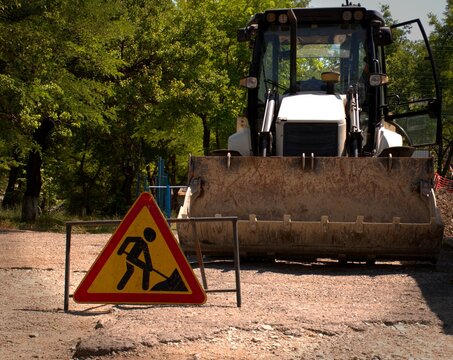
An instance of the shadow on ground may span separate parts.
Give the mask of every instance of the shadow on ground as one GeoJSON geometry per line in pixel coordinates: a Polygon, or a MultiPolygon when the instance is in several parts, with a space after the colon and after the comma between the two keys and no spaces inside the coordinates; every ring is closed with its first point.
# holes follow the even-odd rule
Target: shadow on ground
{"type": "MultiPolygon", "coordinates": [[[[371,266],[364,263],[350,263],[343,265],[334,260],[320,259],[314,262],[301,262],[280,260],[252,261],[241,260],[241,270],[248,270],[260,273],[272,272],[299,276],[306,275],[353,276],[363,275],[372,277],[393,274],[398,274],[410,276],[416,281],[431,311],[436,314],[443,325],[443,332],[448,335],[453,335],[453,247],[445,246],[442,250],[438,261],[436,265],[426,262],[415,261],[399,262],[378,262],[371,266]]],[[[226,272],[234,272],[234,264],[232,260],[226,260],[207,258],[205,262],[205,268],[216,268],[226,272]]]]}
{"type": "Polygon", "coordinates": [[[442,251],[438,262],[436,266],[428,267],[413,267],[408,274],[416,280],[432,312],[434,312],[443,323],[443,330],[445,334],[453,335],[453,249],[449,247],[445,247],[442,251]]]}

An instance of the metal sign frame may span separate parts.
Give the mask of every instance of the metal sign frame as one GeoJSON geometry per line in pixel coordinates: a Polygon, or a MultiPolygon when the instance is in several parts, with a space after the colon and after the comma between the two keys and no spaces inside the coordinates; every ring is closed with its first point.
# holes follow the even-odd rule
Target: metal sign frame
{"type": "MultiPolygon", "coordinates": [[[[196,223],[197,222],[231,222],[233,227],[233,239],[232,243],[234,259],[235,274],[236,288],[232,289],[208,289],[202,252],[198,238],[196,238],[196,253],[202,279],[203,287],[206,293],[221,292],[236,292],[236,299],[237,307],[241,307],[242,300],[241,297],[240,270],[240,264],[239,247],[237,223],[238,219],[237,217],[197,217],[195,218],[167,218],[166,220],[169,224],[173,223],[182,222],[196,223]]],[[[72,237],[72,228],[75,226],[92,227],[97,226],[118,226],[121,222],[121,220],[97,220],[92,221],[76,221],[66,222],[66,242],[65,265],[64,309],[65,313],[69,312],[69,301],[70,275],[71,267],[70,260],[72,237]]]]}

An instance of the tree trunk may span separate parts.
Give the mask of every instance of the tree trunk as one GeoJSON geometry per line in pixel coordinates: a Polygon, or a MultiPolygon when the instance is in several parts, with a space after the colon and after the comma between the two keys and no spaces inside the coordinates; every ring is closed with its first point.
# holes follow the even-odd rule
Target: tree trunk
{"type": "Polygon", "coordinates": [[[207,119],[206,115],[201,115],[202,122],[203,126],[203,145],[204,155],[209,155],[210,147],[210,130],[207,119]]]}
{"type": "Polygon", "coordinates": [[[40,150],[34,149],[30,151],[25,169],[26,171],[26,188],[22,204],[22,209],[21,220],[27,222],[34,222],[39,214],[40,213],[39,204],[39,200],[42,184],[41,174],[42,158],[42,154],[47,148],[49,135],[54,127],[54,123],[49,119],[44,119],[34,133],[33,138],[36,144],[40,146],[40,150]]]}
{"type": "Polygon", "coordinates": [[[28,222],[34,222],[39,213],[39,197],[42,185],[41,172],[42,159],[39,151],[30,151],[26,167],[26,189],[23,200],[22,207],[22,212],[21,216],[23,221],[28,222]]]}
{"type": "Polygon", "coordinates": [[[453,156],[453,140],[445,150],[448,150],[448,153],[446,157],[443,169],[441,169],[441,173],[440,175],[445,177],[447,174],[450,168],[450,166],[453,156]]]}
{"type": "MultiPolygon", "coordinates": [[[[174,154],[169,157],[169,166],[170,172],[169,170],[170,184],[173,185],[179,185],[177,184],[176,173],[176,157],[174,154]]],[[[172,192],[171,201],[171,208],[174,209],[178,209],[178,193],[179,189],[175,188],[172,192]]]]}
{"type": "Polygon", "coordinates": [[[129,207],[132,203],[131,189],[136,175],[133,165],[129,164],[124,164],[122,168],[124,179],[121,186],[121,193],[123,198],[124,204],[129,207]]]}
{"type": "Polygon", "coordinates": [[[8,209],[12,208],[17,205],[20,201],[17,194],[15,190],[15,186],[19,177],[21,171],[21,167],[17,167],[15,166],[10,168],[7,187],[6,188],[4,197],[2,203],[2,208],[4,209],[8,209]]]}

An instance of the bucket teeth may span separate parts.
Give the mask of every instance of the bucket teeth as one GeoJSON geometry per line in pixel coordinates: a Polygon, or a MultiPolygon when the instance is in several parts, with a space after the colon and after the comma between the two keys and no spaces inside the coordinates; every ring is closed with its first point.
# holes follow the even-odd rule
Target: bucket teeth
{"type": "Polygon", "coordinates": [[[401,227],[401,218],[399,217],[393,217],[393,221],[392,222],[394,229],[395,232],[400,231],[401,227]]]}
{"type": "Polygon", "coordinates": [[[285,214],[283,218],[284,227],[284,231],[289,232],[291,229],[291,215],[287,214],[285,214]]]}
{"type": "Polygon", "coordinates": [[[324,215],[322,216],[321,217],[321,223],[322,231],[323,233],[327,233],[329,221],[329,217],[325,215],[324,215]]]}
{"type": "Polygon", "coordinates": [[[355,224],[355,232],[358,234],[362,234],[363,232],[363,228],[364,216],[357,216],[357,218],[355,224]]]}
{"type": "Polygon", "coordinates": [[[255,214],[250,214],[249,217],[249,227],[251,231],[256,231],[257,218],[255,214]]]}

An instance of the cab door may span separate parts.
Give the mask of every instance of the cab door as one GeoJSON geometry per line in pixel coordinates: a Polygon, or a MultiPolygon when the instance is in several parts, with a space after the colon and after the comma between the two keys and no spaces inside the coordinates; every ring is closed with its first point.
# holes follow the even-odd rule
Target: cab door
{"type": "Polygon", "coordinates": [[[441,151],[442,132],[441,113],[441,96],[434,61],[427,37],[420,20],[416,19],[391,26],[393,39],[393,43],[385,49],[385,71],[389,77],[389,81],[384,90],[384,110],[386,122],[392,124],[403,137],[405,145],[417,148],[431,149],[436,146],[436,151],[441,151]]]}

